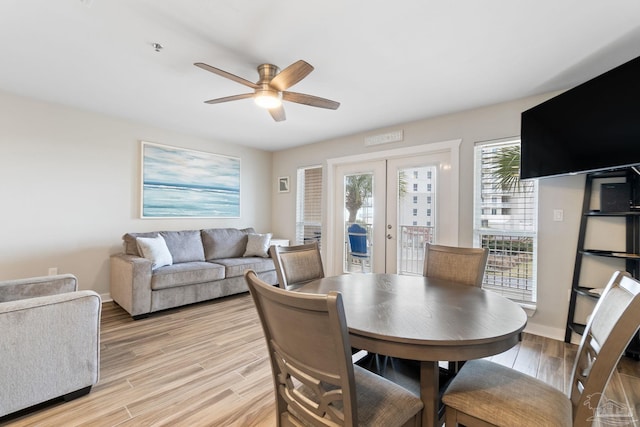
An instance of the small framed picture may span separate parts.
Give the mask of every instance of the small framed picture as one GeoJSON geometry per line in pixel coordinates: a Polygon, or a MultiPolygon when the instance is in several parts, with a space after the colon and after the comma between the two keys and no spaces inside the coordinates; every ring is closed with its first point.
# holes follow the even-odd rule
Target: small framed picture
{"type": "Polygon", "coordinates": [[[289,176],[285,176],[283,177],[279,177],[278,180],[278,189],[280,193],[284,193],[289,192],[289,176]]]}

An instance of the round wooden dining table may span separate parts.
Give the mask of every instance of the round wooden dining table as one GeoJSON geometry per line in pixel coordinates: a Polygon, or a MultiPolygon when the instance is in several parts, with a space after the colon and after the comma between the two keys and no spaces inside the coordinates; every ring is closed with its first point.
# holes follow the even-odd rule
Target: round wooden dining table
{"type": "Polygon", "coordinates": [[[372,353],[420,361],[420,396],[424,404],[422,426],[440,426],[439,368],[438,361],[462,361],[486,357],[504,352],[518,343],[527,321],[526,313],[519,305],[493,292],[444,280],[419,276],[372,274],[348,274],[315,280],[299,288],[297,292],[325,294],[333,290],[342,293],[346,319],[352,346],[372,353]]]}

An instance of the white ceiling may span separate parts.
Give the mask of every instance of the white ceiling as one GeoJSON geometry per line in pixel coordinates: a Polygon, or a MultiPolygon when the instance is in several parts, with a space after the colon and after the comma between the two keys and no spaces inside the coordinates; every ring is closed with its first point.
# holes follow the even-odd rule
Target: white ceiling
{"type": "Polygon", "coordinates": [[[574,86],[640,55],[640,0],[407,0],[394,2],[369,0],[0,0],[0,90],[94,111],[225,142],[237,143],[268,150],[276,150],[574,86]],[[341,102],[336,112],[285,102],[287,121],[278,123],[249,99],[214,105],[203,104],[204,100],[249,92],[247,87],[194,67],[193,62],[204,62],[255,82],[259,63],[273,63],[282,69],[300,58],[312,64],[316,70],[291,89],[341,102]],[[160,42],[165,48],[157,53],[151,44],[160,42]]]}

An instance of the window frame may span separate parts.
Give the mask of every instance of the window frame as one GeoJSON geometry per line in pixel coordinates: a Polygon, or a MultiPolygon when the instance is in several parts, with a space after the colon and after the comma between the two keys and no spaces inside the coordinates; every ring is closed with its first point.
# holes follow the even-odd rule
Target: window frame
{"type": "Polygon", "coordinates": [[[537,300],[538,219],[538,185],[537,180],[518,181],[517,191],[507,191],[495,184],[487,184],[487,179],[483,180],[483,149],[492,148],[501,148],[520,144],[520,138],[516,137],[500,140],[477,142],[474,148],[474,198],[473,221],[473,239],[475,247],[489,247],[490,251],[489,259],[482,287],[500,294],[527,308],[534,308],[537,300]],[[491,215],[502,218],[506,227],[501,228],[489,225],[491,215]],[[500,260],[515,259],[501,268],[506,271],[500,272],[500,260]],[[524,219],[519,220],[519,225],[511,218],[520,216],[524,219]],[[483,194],[488,198],[490,202],[483,203],[483,194]],[[496,285],[501,280],[503,281],[501,285],[496,285]],[[514,263],[515,267],[508,269],[514,263]]]}
{"type": "Polygon", "coordinates": [[[296,244],[309,243],[314,240],[321,246],[322,224],[322,212],[323,208],[322,204],[323,188],[322,183],[323,169],[322,165],[314,165],[312,166],[298,167],[296,173],[297,182],[296,199],[296,244]],[[319,169],[319,178],[313,187],[320,191],[314,203],[318,209],[314,216],[317,220],[313,221],[305,219],[306,213],[309,209],[306,205],[308,202],[305,192],[307,188],[306,177],[307,171],[311,170],[319,169]],[[308,232],[307,228],[312,229],[316,229],[316,231],[311,231],[313,236],[308,232]]]}

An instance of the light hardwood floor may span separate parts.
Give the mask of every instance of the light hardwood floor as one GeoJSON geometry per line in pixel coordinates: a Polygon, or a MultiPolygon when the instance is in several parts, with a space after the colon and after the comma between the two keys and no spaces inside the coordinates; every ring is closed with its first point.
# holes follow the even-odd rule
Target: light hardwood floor
{"type": "MultiPolygon", "coordinates": [[[[113,303],[103,304],[101,342],[101,379],[89,395],[70,402],[53,402],[24,414],[0,420],[0,425],[25,426],[275,426],[275,416],[272,377],[259,321],[249,293],[163,312],[135,322],[121,309],[113,303]]],[[[576,347],[561,342],[524,333],[522,342],[517,346],[491,359],[537,377],[560,389],[566,389],[576,347]]],[[[606,395],[635,409],[640,400],[640,363],[624,357],[606,395]]]]}

